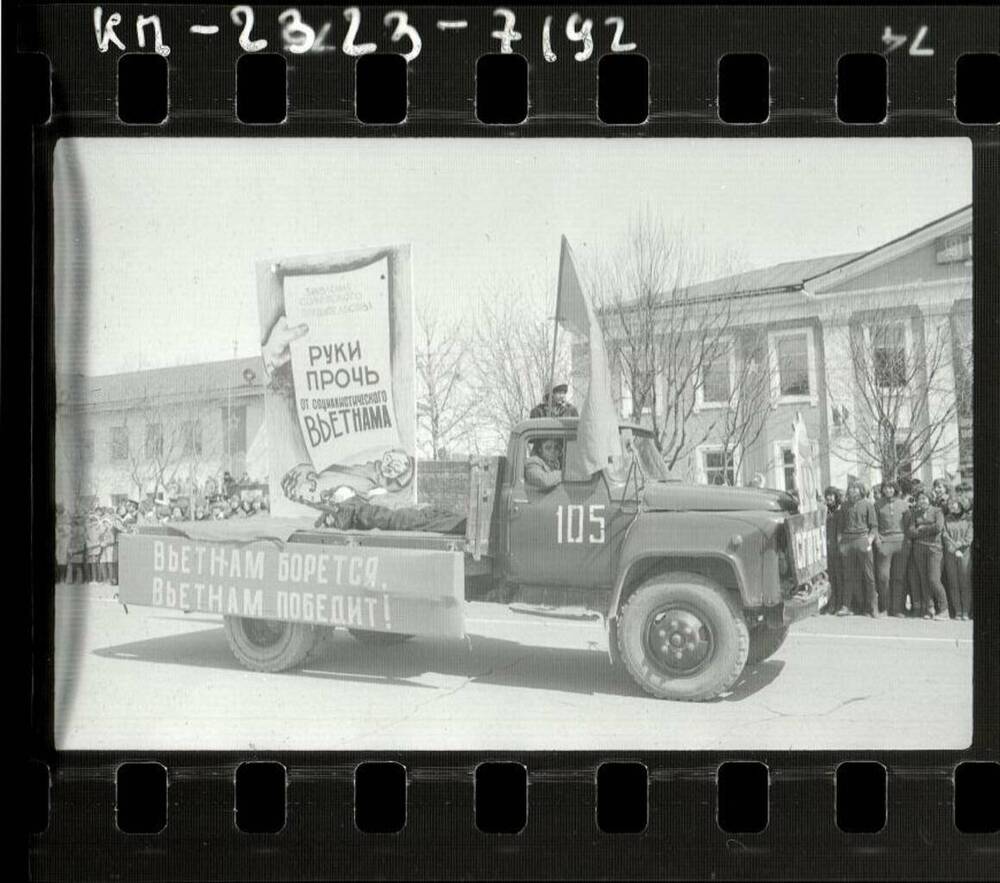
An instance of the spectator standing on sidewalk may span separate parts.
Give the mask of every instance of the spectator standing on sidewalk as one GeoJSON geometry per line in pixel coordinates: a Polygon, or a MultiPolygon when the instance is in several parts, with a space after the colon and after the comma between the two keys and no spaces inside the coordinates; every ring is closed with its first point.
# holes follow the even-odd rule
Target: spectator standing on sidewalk
{"type": "Polygon", "coordinates": [[[843,578],[846,591],[838,615],[851,615],[855,604],[866,614],[876,618],[878,614],[872,548],[877,532],[877,517],[874,506],[869,498],[867,489],[861,481],[855,480],[848,485],[846,500],[840,511],[841,515],[839,527],[839,548],[843,564],[843,578]]]}
{"type": "Polygon", "coordinates": [[[67,556],[70,538],[70,520],[63,504],[59,503],[56,508],[55,541],[55,581],[59,583],[65,581],[67,570],[67,556]]]}
{"type": "Polygon", "coordinates": [[[947,600],[941,579],[943,549],[941,535],[944,528],[944,517],[941,509],[933,505],[927,492],[921,490],[914,497],[914,507],[905,534],[912,542],[912,560],[919,578],[923,619],[947,619],[947,600]]]}
{"type": "Polygon", "coordinates": [[[971,547],[973,536],[973,521],[964,510],[961,502],[956,496],[948,500],[942,536],[944,552],[944,566],[948,576],[948,584],[952,596],[950,600],[957,619],[965,621],[971,617],[971,547]]]}
{"type": "Polygon", "coordinates": [[[101,523],[101,513],[95,505],[87,514],[85,531],[86,547],[85,581],[89,583],[101,581],[102,534],[103,530],[101,523]]]}
{"type": "Polygon", "coordinates": [[[824,497],[827,509],[826,524],[826,537],[828,574],[830,585],[830,597],[825,611],[829,614],[836,614],[841,609],[841,600],[844,595],[842,563],[839,548],[839,510],[843,501],[843,496],[840,489],[830,485],[824,492],[824,497]]]}
{"type": "Polygon", "coordinates": [[[908,615],[912,617],[922,617],[923,613],[922,602],[922,592],[918,572],[913,553],[913,544],[907,535],[907,530],[911,523],[913,516],[915,496],[923,489],[922,483],[918,478],[908,481],[905,498],[909,507],[903,516],[902,527],[904,535],[901,554],[903,565],[903,591],[909,599],[909,608],[908,615]]]}
{"type": "Polygon", "coordinates": [[[874,543],[875,567],[879,612],[887,612],[890,616],[905,617],[905,560],[903,556],[903,519],[909,508],[908,503],[898,495],[898,486],[893,482],[882,482],[879,500],[875,505],[878,525],[878,535],[874,543]]]}

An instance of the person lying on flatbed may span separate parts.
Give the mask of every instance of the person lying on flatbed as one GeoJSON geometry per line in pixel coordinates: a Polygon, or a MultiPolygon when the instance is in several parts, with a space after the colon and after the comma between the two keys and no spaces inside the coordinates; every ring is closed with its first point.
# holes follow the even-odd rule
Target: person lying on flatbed
{"type": "Polygon", "coordinates": [[[447,534],[466,534],[466,517],[437,506],[420,506],[391,508],[374,504],[357,495],[350,495],[346,487],[329,497],[325,504],[326,510],[318,519],[315,526],[349,530],[424,531],[447,534]]]}

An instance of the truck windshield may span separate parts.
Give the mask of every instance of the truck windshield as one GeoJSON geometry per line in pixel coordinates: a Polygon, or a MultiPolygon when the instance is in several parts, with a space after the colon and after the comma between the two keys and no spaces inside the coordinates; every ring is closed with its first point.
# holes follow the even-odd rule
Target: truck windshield
{"type": "Polygon", "coordinates": [[[615,458],[608,471],[613,478],[620,482],[624,482],[633,456],[638,460],[640,472],[645,479],[657,481],[668,480],[670,476],[651,434],[636,432],[632,428],[621,427],[620,432],[622,447],[621,456],[615,458]]]}

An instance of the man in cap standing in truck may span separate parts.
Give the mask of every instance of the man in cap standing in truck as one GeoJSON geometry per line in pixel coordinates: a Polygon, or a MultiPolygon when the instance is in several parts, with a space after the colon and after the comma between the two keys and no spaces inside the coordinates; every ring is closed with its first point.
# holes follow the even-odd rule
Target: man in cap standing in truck
{"type": "Polygon", "coordinates": [[[542,403],[535,406],[530,412],[529,417],[533,419],[547,417],[579,417],[576,407],[567,401],[568,385],[564,383],[560,383],[553,386],[550,394],[545,395],[542,403]]]}

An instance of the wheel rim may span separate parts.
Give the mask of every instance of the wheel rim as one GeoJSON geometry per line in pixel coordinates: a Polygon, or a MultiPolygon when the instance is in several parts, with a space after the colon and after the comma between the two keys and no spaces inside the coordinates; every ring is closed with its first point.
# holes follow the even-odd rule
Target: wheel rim
{"type": "Polygon", "coordinates": [[[657,609],[648,617],[644,635],[644,648],[647,657],[661,672],[673,677],[689,677],[698,673],[711,661],[715,647],[715,638],[710,626],[694,611],[688,608],[671,606],[657,609]]]}
{"type": "Polygon", "coordinates": [[[286,623],[279,621],[251,619],[244,618],[241,624],[243,633],[249,642],[255,646],[261,648],[273,647],[281,641],[284,636],[287,627],[286,623]]]}

